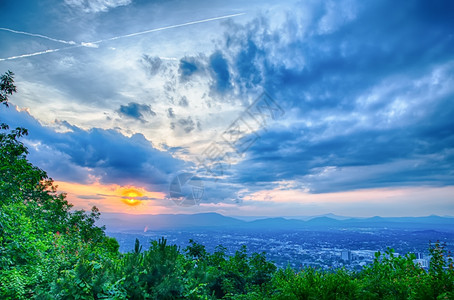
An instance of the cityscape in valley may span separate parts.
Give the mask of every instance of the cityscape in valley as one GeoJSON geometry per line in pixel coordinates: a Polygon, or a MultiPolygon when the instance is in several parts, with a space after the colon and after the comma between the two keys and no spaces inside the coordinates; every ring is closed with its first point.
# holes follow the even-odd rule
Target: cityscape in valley
{"type": "Polygon", "coordinates": [[[216,214],[137,216],[130,216],[122,214],[107,214],[101,220],[107,227],[107,234],[116,238],[120,245],[120,251],[125,252],[132,251],[137,238],[146,250],[151,240],[157,240],[162,237],[166,238],[168,243],[178,245],[182,250],[189,245],[189,239],[205,246],[207,251],[213,253],[220,246],[225,247],[227,254],[232,255],[245,246],[248,253],[265,252],[268,259],[281,268],[289,266],[295,269],[299,269],[310,266],[327,270],[345,267],[350,270],[359,270],[364,266],[372,263],[377,252],[385,253],[389,249],[393,249],[395,256],[410,254],[415,254],[415,262],[428,269],[430,261],[429,247],[435,243],[445,244],[448,251],[454,251],[454,218],[433,216],[416,218],[348,218],[332,215],[301,219],[281,218],[268,218],[245,221],[216,214]],[[136,221],[126,222],[128,218],[136,221]]]}

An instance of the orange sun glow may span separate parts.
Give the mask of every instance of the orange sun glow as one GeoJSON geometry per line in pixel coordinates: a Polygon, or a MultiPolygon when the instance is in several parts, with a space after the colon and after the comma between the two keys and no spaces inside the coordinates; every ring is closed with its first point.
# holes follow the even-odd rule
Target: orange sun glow
{"type": "Polygon", "coordinates": [[[140,204],[142,202],[139,200],[134,198],[138,197],[142,197],[143,195],[143,193],[137,189],[133,188],[122,188],[121,191],[121,195],[123,196],[122,201],[124,203],[131,206],[135,206],[140,204]]]}

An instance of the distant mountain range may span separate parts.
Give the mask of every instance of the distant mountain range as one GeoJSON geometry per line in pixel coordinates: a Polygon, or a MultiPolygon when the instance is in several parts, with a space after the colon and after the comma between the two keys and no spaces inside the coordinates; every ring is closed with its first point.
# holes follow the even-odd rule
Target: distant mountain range
{"type": "Polygon", "coordinates": [[[454,217],[429,216],[425,217],[387,217],[353,218],[328,215],[314,217],[270,218],[265,217],[257,219],[239,218],[224,216],[217,213],[182,214],[138,215],[125,214],[119,213],[103,213],[99,221],[99,225],[105,225],[108,232],[124,232],[178,230],[222,230],[226,229],[233,230],[318,230],[379,229],[435,230],[442,231],[454,231],[454,217]]]}

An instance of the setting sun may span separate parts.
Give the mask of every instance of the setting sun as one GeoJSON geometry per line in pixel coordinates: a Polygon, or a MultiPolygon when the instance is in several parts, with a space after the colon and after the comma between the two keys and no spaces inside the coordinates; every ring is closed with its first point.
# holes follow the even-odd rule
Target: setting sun
{"type": "Polygon", "coordinates": [[[122,202],[128,205],[133,206],[139,205],[141,202],[140,200],[136,199],[135,198],[144,196],[143,195],[143,193],[137,189],[135,188],[129,187],[131,188],[121,188],[122,202]]]}
{"type": "Polygon", "coordinates": [[[142,202],[139,200],[135,200],[137,199],[128,198],[130,199],[122,199],[122,202],[128,205],[133,206],[139,205],[142,202]]]}

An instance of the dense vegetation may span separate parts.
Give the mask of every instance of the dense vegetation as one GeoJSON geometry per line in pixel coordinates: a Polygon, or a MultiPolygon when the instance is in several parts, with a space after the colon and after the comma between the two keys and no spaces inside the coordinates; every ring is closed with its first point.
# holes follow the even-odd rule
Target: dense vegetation
{"type": "MultiPolygon", "coordinates": [[[[214,253],[207,253],[203,245],[191,241],[187,249],[180,249],[174,245],[167,245],[166,240],[153,241],[149,249],[145,252],[137,240],[133,253],[119,254],[117,240],[105,236],[104,229],[94,225],[100,213],[95,206],[90,212],[74,211],[63,194],[58,194],[52,181],[44,171],[31,164],[27,159],[27,149],[19,139],[28,133],[24,128],[9,129],[8,125],[1,123],[0,140],[0,299],[20,299],[29,298],[52,299],[212,299],[220,298],[231,299],[454,299],[454,274],[453,265],[444,246],[437,243],[430,246],[432,257],[430,268],[425,270],[414,264],[412,256],[396,257],[391,249],[384,254],[377,253],[374,263],[357,272],[351,272],[341,269],[329,272],[308,268],[298,271],[288,268],[279,270],[261,254],[247,255],[246,248],[240,248],[233,257],[225,255],[226,249],[220,245],[214,253]]],[[[12,72],[7,72],[1,78],[1,87],[0,99],[7,110],[9,96],[16,92],[12,72]]]]}

